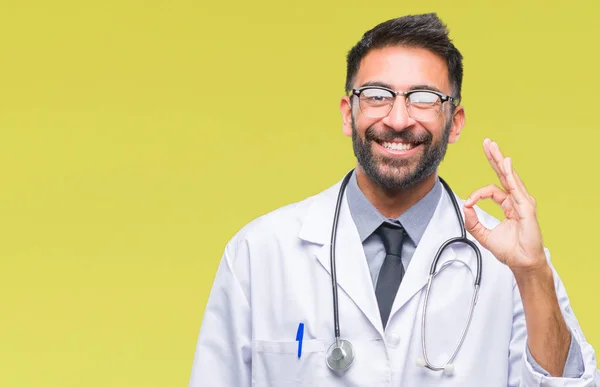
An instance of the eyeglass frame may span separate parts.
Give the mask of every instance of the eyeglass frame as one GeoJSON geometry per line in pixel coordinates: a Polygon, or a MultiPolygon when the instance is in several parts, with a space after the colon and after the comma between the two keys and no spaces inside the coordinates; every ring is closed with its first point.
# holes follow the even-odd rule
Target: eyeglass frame
{"type": "MultiPolygon", "coordinates": [[[[408,97],[412,94],[418,92],[427,92],[435,94],[440,98],[441,106],[446,102],[451,102],[456,108],[460,103],[459,99],[445,94],[436,90],[426,89],[421,88],[408,90],[404,92],[400,91],[396,91],[388,87],[376,85],[368,85],[361,87],[352,89],[350,97],[355,96],[359,98],[359,108],[365,116],[371,118],[384,118],[392,111],[396,98],[400,95],[406,97],[406,102],[405,106],[409,115],[408,110],[409,101],[408,97]],[[394,101],[392,104],[390,109],[386,115],[379,117],[372,117],[365,115],[360,106],[360,94],[367,89],[378,89],[390,92],[394,97],[394,101]]],[[[414,118],[416,121],[425,122],[431,122],[437,119],[442,110],[442,106],[439,111],[436,116],[436,117],[429,121],[418,120],[414,118]]]]}

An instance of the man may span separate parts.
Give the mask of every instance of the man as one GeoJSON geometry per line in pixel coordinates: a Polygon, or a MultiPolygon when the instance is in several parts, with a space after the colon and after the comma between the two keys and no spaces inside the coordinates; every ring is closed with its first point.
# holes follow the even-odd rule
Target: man
{"type": "Polygon", "coordinates": [[[436,174],[448,144],[457,141],[465,121],[465,109],[461,106],[462,56],[449,39],[447,29],[435,14],[400,17],[383,23],[368,31],[347,56],[346,94],[340,101],[344,135],[351,136],[357,163],[344,191],[336,232],[335,271],[330,263],[331,235],[340,183],[307,200],[281,208],[253,221],[237,233],[226,248],[209,298],[197,346],[190,386],[590,386],[597,366],[594,351],[583,335],[559,277],[551,265],[536,218],[536,203],[515,171],[511,159],[503,156],[497,144],[487,139],[482,144],[488,161],[499,177],[501,187],[491,185],[474,191],[466,201],[458,200],[457,215],[452,203],[453,195],[436,174]],[[427,295],[427,281],[434,255],[446,240],[459,236],[462,216],[470,242],[481,250],[481,268],[477,264],[477,253],[463,242],[444,249],[436,266],[437,275],[427,295]],[[335,272],[340,338],[352,344],[335,353],[332,276],[335,272]],[[502,207],[506,218],[499,222],[475,206],[478,201],[490,198],[502,207]],[[474,279],[481,269],[481,283],[472,317],[462,344],[460,338],[469,318],[474,279]],[[424,320],[425,297],[428,303],[424,320]]]}

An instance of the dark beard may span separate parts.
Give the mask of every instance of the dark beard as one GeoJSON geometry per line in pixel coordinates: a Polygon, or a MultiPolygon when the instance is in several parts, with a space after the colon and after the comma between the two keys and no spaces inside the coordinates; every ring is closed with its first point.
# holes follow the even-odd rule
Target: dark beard
{"type": "Polygon", "coordinates": [[[443,160],[447,149],[452,121],[447,122],[441,138],[434,143],[431,133],[426,132],[418,136],[411,130],[406,130],[401,132],[387,131],[377,135],[372,126],[366,130],[364,142],[359,138],[355,123],[354,117],[352,117],[352,139],[354,152],[359,164],[371,180],[378,185],[389,190],[406,189],[424,180],[436,171],[439,165],[443,160]],[[408,161],[374,156],[371,145],[375,141],[381,143],[385,141],[391,142],[394,140],[401,140],[415,144],[420,144],[423,148],[423,155],[415,167],[411,171],[408,161]],[[383,173],[381,169],[382,164],[387,167],[390,173],[383,173]]]}

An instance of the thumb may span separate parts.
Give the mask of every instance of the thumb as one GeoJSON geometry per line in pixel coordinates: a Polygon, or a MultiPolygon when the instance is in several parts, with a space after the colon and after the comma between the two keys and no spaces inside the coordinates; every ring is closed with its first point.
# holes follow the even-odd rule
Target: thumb
{"type": "Polygon", "coordinates": [[[480,223],[474,208],[469,206],[464,206],[465,224],[465,228],[481,245],[485,247],[487,245],[486,241],[491,230],[488,229],[480,223]]]}

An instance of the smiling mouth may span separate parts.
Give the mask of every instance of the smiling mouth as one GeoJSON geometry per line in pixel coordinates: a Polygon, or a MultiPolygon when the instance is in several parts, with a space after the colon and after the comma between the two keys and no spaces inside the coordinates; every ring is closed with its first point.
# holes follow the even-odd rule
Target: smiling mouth
{"type": "Polygon", "coordinates": [[[383,141],[385,142],[379,142],[380,145],[389,150],[396,151],[408,151],[412,149],[418,145],[418,144],[411,143],[397,142],[387,142],[383,141]]]}

